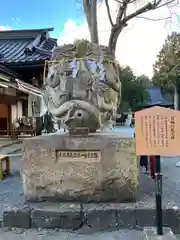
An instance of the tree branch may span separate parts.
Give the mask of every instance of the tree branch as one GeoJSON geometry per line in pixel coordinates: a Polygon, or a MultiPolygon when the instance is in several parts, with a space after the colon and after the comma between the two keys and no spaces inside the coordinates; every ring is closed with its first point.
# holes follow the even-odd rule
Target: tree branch
{"type": "Polygon", "coordinates": [[[97,18],[97,0],[89,1],[91,0],[83,0],[83,4],[84,12],[86,16],[86,21],[87,19],[88,26],[90,33],[91,38],[91,42],[98,44],[98,35],[97,18]]]}
{"type": "Polygon", "coordinates": [[[109,3],[108,0],[105,0],[106,7],[108,15],[108,17],[112,27],[114,26],[114,23],[113,23],[110,11],[109,3]]]}
{"type": "Polygon", "coordinates": [[[98,33],[98,29],[97,14],[97,0],[92,0],[94,1],[90,1],[91,10],[90,15],[91,13],[91,24],[92,30],[91,28],[92,34],[91,42],[97,44],[99,44],[98,33]]]}
{"type": "MultiPolygon", "coordinates": [[[[175,1],[176,0],[170,0],[167,2],[160,5],[161,2],[162,0],[161,1],[159,0],[160,2],[159,4],[156,4],[156,9],[166,6],[167,6],[175,1]]],[[[178,0],[177,1],[177,2],[174,6],[177,4],[178,4],[178,0]]]]}
{"type": "Polygon", "coordinates": [[[124,24],[125,23],[131,19],[137,16],[150,10],[153,10],[153,6],[152,3],[148,3],[142,7],[134,12],[130,14],[123,19],[124,24]]]}
{"type": "Polygon", "coordinates": [[[154,19],[141,16],[137,16],[137,18],[148,20],[152,21],[156,21],[167,20],[171,18],[172,17],[160,18],[154,19]]]}
{"type": "Polygon", "coordinates": [[[91,25],[91,21],[90,8],[90,4],[89,0],[83,0],[83,7],[86,18],[88,25],[90,31],[91,25]]]}
{"type": "Polygon", "coordinates": [[[122,20],[124,21],[122,22],[126,22],[139,15],[148,11],[154,10],[168,5],[174,2],[176,0],[170,0],[162,4],[160,3],[164,0],[157,0],[159,1],[154,0],[154,2],[148,3],[142,7],[140,8],[136,11],[130,14],[122,20]]]}
{"type": "Polygon", "coordinates": [[[117,27],[120,23],[122,19],[125,9],[126,10],[128,3],[132,0],[124,0],[122,6],[119,7],[118,13],[116,19],[116,25],[117,27]]]}
{"type": "Polygon", "coordinates": [[[120,4],[123,4],[123,0],[122,1],[118,0],[113,0],[116,2],[120,4]]]}

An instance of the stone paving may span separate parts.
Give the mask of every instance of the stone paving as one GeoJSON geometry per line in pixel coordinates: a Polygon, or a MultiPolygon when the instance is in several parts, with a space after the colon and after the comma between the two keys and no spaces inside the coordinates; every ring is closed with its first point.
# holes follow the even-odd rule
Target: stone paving
{"type": "MultiPolygon", "coordinates": [[[[179,176],[180,172],[180,168],[176,167],[176,163],[178,162],[179,158],[162,158],[162,169],[164,177],[163,178],[163,205],[165,208],[169,208],[180,209],[180,180],[179,176]]],[[[20,166],[20,157],[12,157],[12,168],[13,172],[12,176],[6,179],[0,183],[0,218],[2,221],[2,215],[3,211],[8,209],[15,205],[15,204],[22,203],[24,200],[22,185],[20,176],[19,172],[20,166]]],[[[151,179],[149,175],[141,174],[140,177],[140,200],[136,203],[136,207],[145,208],[151,208],[155,207],[154,188],[154,183],[152,179],[151,179]]]]}
{"type": "MultiPolygon", "coordinates": [[[[94,233],[89,236],[77,235],[77,233],[72,234],[72,233],[52,231],[37,231],[35,230],[21,231],[17,233],[17,231],[11,232],[0,229],[0,239],[36,239],[34,240],[45,239],[49,240],[58,239],[88,239],[103,239],[107,240],[120,239],[128,240],[133,239],[143,239],[143,233],[136,231],[119,231],[108,233],[94,233]],[[136,234],[138,236],[135,238],[136,234]]],[[[176,210],[180,208],[180,168],[176,167],[176,164],[180,159],[179,157],[162,157],[161,162],[162,162],[163,182],[163,204],[164,208],[173,208],[176,210]]],[[[13,173],[11,177],[7,178],[0,183],[0,219],[2,221],[3,211],[11,208],[16,205],[24,202],[24,198],[21,180],[19,172],[20,166],[20,157],[12,157],[12,167],[13,173]]],[[[145,208],[155,208],[154,187],[154,183],[149,175],[141,174],[140,177],[140,200],[136,203],[136,207],[145,208]]],[[[12,150],[12,147],[8,148],[12,150]]]]}
{"type": "MultiPolygon", "coordinates": [[[[179,158],[169,158],[165,157],[160,161],[162,162],[163,182],[163,204],[165,208],[172,208],[176,209],[180,208],[180,177],[179,179],[180,172],[180,168],[176,167],[176,164],[179,160],[179,158]]],[[[19,172],[20,166],[20,157],[12,157],[12,176],[7,178],[0,183],[0,220],[2,217],[2,212],[13,205],[24,201],[24,199],[21,180],[19,172]]],[[[136,203],[136,207],[147,208],[147,206],[151,208],[155,206],[154,189],[154,182],[149,175],[141,174],[140,177],[140,200],[136,203]]]]}
{"type": "Polygon", "coordinates": [[[18,157],[13,157],[12,160],[12,176],[5,179],[4,181],[0,182],[0,221],[2,221],[3,212],[5,209],[9,209],[12,206],[17,203],[20,203],[24,201],[24,197],[23,192],[22,185],[20,177],[19,168],[20,170],[20,158],[18,157]]]}
{"type": "Polygon", "coordinates": [[[8,231],[1,229],[0,232],[0,240],[5,240],[3,239],[10,240],[24,240],[22,239],[29,240],[133,240],[145,240],[144,233],[139,231],[131,230],[125,230],[110,232],[104,232],[88,234],[83,234],[67,232],[62,231],[44,230],[30,230],[24,231],[20,229],[16,229],[12,231],[8,231]]]}

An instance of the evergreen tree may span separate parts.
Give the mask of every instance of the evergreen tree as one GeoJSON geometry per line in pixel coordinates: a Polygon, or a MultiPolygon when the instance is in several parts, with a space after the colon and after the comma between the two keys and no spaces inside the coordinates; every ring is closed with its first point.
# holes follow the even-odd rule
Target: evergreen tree
{"type": "MultiPolygon", "coordinates": [[[[135,111],[141,106],[148,100],[148,93],[145,86],[143,84],[148,81],[149,83],[150,81],[148,77],[143,75],[138,77],[135,76],[131,68],[127,66],[121,70],[120,78],[122,85],[122,97],[121,101],[122,105],[121,104],[120,109],[121,113],[123,109],[124,112],[125,106],[129,106],[132,111],[135,111]]],[[[127,112],[130,109],[126,109],[127,112]]]]}
{"type": "Polygon", "coordinates": [[[175,32],[172,33],[172,34],[167,37],[164,44],[157,57],[157,59],[154,65],[154,73],[153,80],[154,84],[158,86],[163,88],[165,91],[169,91],[172,92],[177,91],[178,96],[180,97],[180,34],[175,32]]]}

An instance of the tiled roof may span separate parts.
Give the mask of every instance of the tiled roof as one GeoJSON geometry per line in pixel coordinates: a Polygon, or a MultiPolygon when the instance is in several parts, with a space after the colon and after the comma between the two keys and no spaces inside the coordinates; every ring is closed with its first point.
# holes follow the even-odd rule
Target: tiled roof
{"type": "Polygon", "coordinates": [[[0,65],[0,74],[6,75],[13,78],[17,78],[18,76],[18,74],[6,67],[1,64],[0,65]]]}
{"type": "Polygon", "coordinates": [[[27,63],[40,61],[49,59],[51,57],[51,53],[54,47],[57,46],[57,40],[49,37],[49,31],[51,31],[54,29],[36,29],[34,30],[29,30],[7,31],[1,31],[0,34],[0,63],[11,64],[27,63]]]}
{"type": "Polygon", "coordinates": [[[147,90],[149,94],[149,99],[147,103],[146,104],[147,106],[151,106],[158,105],[165,106],[172,105],[173,103],[167,99],[166,100],[166,96],[162,94],[162,92],[160,88],[152,87],[148,88],[147,89],[147,90]]]}

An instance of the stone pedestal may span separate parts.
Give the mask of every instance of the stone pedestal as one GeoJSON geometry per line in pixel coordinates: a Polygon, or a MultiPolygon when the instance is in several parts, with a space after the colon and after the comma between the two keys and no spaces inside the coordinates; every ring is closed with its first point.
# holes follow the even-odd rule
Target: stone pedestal
{"type": "Polygon", "coordinates": [[[139,178],[139,169],[137,159],[135,155],[135,140],[119,133],[96,133],[85,136],[70,136],[66,133],[60,133],[50,134],[29,139],[24,140],[23,147],[22,165],[21,172],[23,183],[24,192],[27,200],[33,201],[41,201],[45,200],[52,201],[60,201],[97,202],[104,201],[119,202],[132,201],[136,200],[138,194],[139,178]]]}

